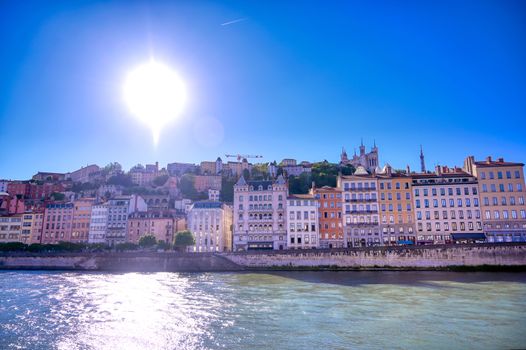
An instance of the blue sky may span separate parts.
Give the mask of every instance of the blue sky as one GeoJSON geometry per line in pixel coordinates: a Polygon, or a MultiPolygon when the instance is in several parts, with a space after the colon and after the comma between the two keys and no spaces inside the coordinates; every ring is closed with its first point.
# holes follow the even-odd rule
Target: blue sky
{"type": "Polygon", "coordinates": [[[436,164],[461,165],[465,155],[504,157],[516,161],[526,161],[526,4],[522,1],[239,1],[214,2],[198,1],[13,1],[0,2],[0,178],[24,179],[39,171],[69,171],[91,163],[102,165],[118,160],[126,169],[138,163],[199,162],[229,153],[261,154],[266,162],[288,157],[312,161],[322,160],[337,161],[342,145],[351,153],[362,137],[369,148],[375,138],[380,150],[380,161],[401,168],[419,166],[419,145],[423,143],[428,169],[436,164]],[[159,144],[154,147],[149,129],[131,116],[122,100],[122,85],[128,71],[153,57],[176,69],[186,82],[189,99],[183,115],[163,130],[159,144]],[[202,137],[219,130],[222,137],[202,137]],[[226,22],[243,18],[237,23],[221,26],[226,22]]]}

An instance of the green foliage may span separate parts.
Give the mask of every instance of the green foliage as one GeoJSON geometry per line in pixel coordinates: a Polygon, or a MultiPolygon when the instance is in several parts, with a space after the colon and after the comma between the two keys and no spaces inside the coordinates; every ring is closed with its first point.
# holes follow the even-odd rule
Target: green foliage
{"type": "Polygon", "coordinates": [[[183,231],[178,231],[175,237],[175,241],[174,245],[179,248],[186,248],[187,246],[191,246],[195,244],[195,239],[193,235],[190,231],[187,230],[183,231]]]}
{"type": "Polygon", "coordinates": [[[337,177],[340,172],[344,175],[352,175],[355,170],[353,166],[349,165],[342,166],[324,161],[325,162],[314,163],[312,166],[312,171],[310,174],[304,173],[299,176],[289,176],[289,192],[293,194],[306,194],[312,186],[313,180],[317,188],[325,186],[335,187],[337,184],[337,177]]]}
{"type": "Polygon", "coordinates": [[[65,198],[65,194],[58,192],[53,192],[50,196],[53,200],[58,201],[63,201],[65,198]]]}
{"type": "Polygon", "coordinates": [[[154,185],[159,187],[164,185],[168,179],[170,177],[167,175],[163,175],[156,177],[153,181],[153,183],[154,185]]]}
{"type": "Polygon", "coordinates": [[[115,245],[115,250],[120,251],[125,251],[136,250],[139,248],[137,244],[126,242],[128,243],[122,243],[115,245]]]}
{"type": "Polygon", "coordinates": [[[307,173],[303,173],[299,176],[290,176],[289,179],[289,192],[292,194],[308,194],[311,187],[311,175],[307,173]]]}
{"type": "Polygon", "coordinates": [[[232,203],[234,194],[233,188],[236,182],[236,179],[232,178],[223,177],[222,180],[222,186],[220,195],[221,199],[221,201],[225,202],[229,202],[232,203]]]}
{"type": "Polygon", "coordinates": [[[184,198],[192,199],[194,200],[198,197],[198,193],[195,189],[194,187],[195,179],[194,175],[190,174],[184,174],[181,178],[179,184],[179,188],[184,198]]]}
{"type": "Polygon", "coordinates": [[[124,174],[118,174],[113,176],[108,179],[107,184],[114,185],[120,185],[124,187],[132,187],[133,183],[130,175],[124,174]]]}
{"type": "Polygon", "coordinates": [[[9,242],[5,243],[0,243],[0,251],[22,251],[26,250],[27,246],[26,244],[19,242],[9,242]]]}
{"type": "Polygon", "coordinates": [[[165,250],[169,250],[173,247],[172,246],[170,243],[163,241],[165,240],[161,240],[157,242],[157,248],[160,249],[165,250]]]}
{"type": "Polygon", "coordinates": [[[142,247],[150,247],[154,246],[157,242],[155,236],[151,235],[143,235],[139,240],[138,244],[142,247]]]}
{"type": "Polygon", "coordinates": [[[268,166],[265,162],[265,164],[256,164],[252,167],[251,174],[251,179],[256,180],[267,180],[269,177],[268,170],[268,166]]]}
{"type": "Polygon", "coordinates": [[[248,169],[244,169],[242,173],[243,173],[243,178],[244,176],[245,180],[249,180],[251,179],[249,170],[248,169]]]}
{"type": "Polygon", "coordinates": [[[350,175],[354,174],[355,170],[355,168],[351,165],[345,165],[341,166],[340,170],[343,176],[344,175],[350,175]]]}
{"type": "Polygon", "coordinates": [[[73,183],[71,190],[73,192],[78,193],[83,191],[96,190],[99,186],[96,184],[87,182],[85,183],[73,183]]]}
{"type": "Polygon", "coordinates": [[[14,251],[43,252],[72,252],[91,251],[91,252],[104,250],[109,248],[106,244],[92,244],[82,243],[60,242],[56,244],[45,244],[35,243],[28,245],[23,243],[17,242],[10,242],[6,243],[0,243],[0,251],[14,251]]]}
{"type": "Polygon", "coordinates": [[[118,172],[122,171],[122,166],[117,162],[113,162],[111,163],[110,163],[103,168],[101,172],[104,176],[107,175],[112,172],[118,172]]]}

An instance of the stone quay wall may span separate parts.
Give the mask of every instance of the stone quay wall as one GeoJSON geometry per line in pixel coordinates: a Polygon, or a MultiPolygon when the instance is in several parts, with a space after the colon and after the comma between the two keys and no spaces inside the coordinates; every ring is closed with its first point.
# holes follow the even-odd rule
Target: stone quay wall
{"type": "Polygon", "coordinates": [[[67,253],[48,253],[6,252],[0,253],[0,270],[15,269],[48,270],[82,270],[128,272],[213,272],[288,269],[304,269],[309,270],[330,269],[446,269],[453,266],[476,267],[487,266],[526,267],[526,243],[505,243],[497,244],[446,245],[436,246],[352,248],[342,249],[271,251],[220,253],[137,252],[67,253]]]}
{"type": "Polygon", "coordinates": [[[405,246],[387,247],[358,248],[323,250],[305,250],[239,253],[223,254],[226,258],[235,263],[246,268],[271,268],[284,267],[297,268],[320,267],[353,268],[380,268],[384,267],[397,268],[410,268],[425,269],[446,268],[450,266],[466,266],[470,267],[485,266],[526,266],[526,243],[504,243],[500,244],[441,245],[435,246],[419,246],[409,247],[405,246]]]}

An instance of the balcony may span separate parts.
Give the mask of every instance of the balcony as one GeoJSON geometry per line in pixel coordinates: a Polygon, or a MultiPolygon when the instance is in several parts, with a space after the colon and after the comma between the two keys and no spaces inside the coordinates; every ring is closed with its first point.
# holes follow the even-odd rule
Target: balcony
{"type": "Polygon", "coordinates": [[[355,210],[347,211],[346,209],[345,214],[378,214],[378,210],[355,210]]]}
{"type": "Polygon", "coordinates": [[[346,226],[349,227],[364,227],[379,226],[379,222],[372,222],[366,223],[368,222],[364,222],[360,223],[346,223],[346,226]]]}
{"type": "Polygon", "coordinates": [[[371,198],[367,199],[345,199],[345,202],[348,203],[365,202],[377,202],[377,199],[375,198],[371,198]]]}

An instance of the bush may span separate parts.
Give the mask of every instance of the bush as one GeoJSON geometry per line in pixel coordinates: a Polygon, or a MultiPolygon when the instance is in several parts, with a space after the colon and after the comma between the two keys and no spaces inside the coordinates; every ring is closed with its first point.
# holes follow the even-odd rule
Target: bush
{"type": "Polygon", "coordinates": [[[144,247],[150,247],[154,246],[157,242],[155,236],[151,235],[145,235],[139,238],[139,246],[144,247]]]}
{"type": "Polygon", "coordinates": [[[122,243],[115,245],[115,250],[120,251],[122,251],[137,250],[139,246],[133,243],[128,243],[122,243]]]}
{"type": "Polygon", "coordinates": [[[166,242],[162,240],[161,240],[157,242],[157,248],[160,249],[165,250],[169,250],[173,247],[172,246],[171,244],[166,242]]]}
{"type": "Polygon", "coordinates": [[[0,243],[0,251],[25,251],[27,247],[27,245],[23,243],[19,242],[9,242],[5,243],[0,243]]]}
{"type": "Polygon", "coordinates": [[[190,231],[186,230],[185,231],[181,231],[177,232],[175,239],[175,246],[180,249],[184,250],[186,247],[195,245],[195,239],[193,235],[190,231]]]}

